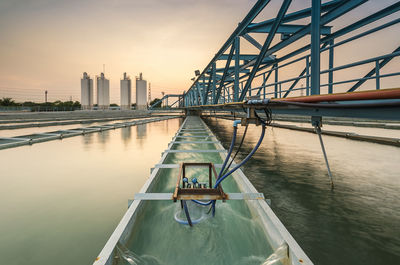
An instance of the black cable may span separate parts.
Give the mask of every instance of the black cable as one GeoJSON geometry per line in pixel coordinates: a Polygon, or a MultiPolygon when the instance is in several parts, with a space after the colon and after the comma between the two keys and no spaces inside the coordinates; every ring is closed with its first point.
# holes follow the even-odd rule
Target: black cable
{"type": "Polygon", "coordinates": [[[265,125],[269,125],[272,121],[271,115],[268,115],[266,111],[266,117],[267,115],[266,119],[268,120],[264,120],[258,115],[256,111],[254,111],[255,116],[258,118],[261,123],[265,125]]]}
{"type": "Polygon", "coordinates": [[[264,109],[264,110],[266,117],[266,125],[270,125],[272,121],[272,113],[270,109],[268,108],[266,109],[264,109]]]}

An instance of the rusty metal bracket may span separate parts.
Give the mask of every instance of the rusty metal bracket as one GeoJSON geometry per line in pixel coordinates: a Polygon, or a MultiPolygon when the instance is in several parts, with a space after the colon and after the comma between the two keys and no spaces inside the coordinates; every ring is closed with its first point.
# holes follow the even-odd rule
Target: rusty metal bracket
{"type": "Polygon", "coordinates": [[[248,125],[249,124],[253,124],[257,125],[257,126],[261,124],[260,121],[255,112],[255,108],[251,107],[247,107],[246,116],[241,118],[241,125],[244,126],[248,125]]]}
{"type": "Polygon", "coordinates": [[[220,184],[217,188],[213,188],[212,182],[213,176],[214,175],[215,180],[218,176],[213,163],[181,163],[176,185],[172,198],[175,203],[178,200],[190,197],[192,199],[203,200],[212,197],[217,200],[222,200],[225,202],[227,196],[224,192],[220,184]],[[188,187],[184,184],[186,183],[182,180],[186,177],[186,169],[189,167],[206,167],[209,169],[208,174],[208,188],[188,187]]]}

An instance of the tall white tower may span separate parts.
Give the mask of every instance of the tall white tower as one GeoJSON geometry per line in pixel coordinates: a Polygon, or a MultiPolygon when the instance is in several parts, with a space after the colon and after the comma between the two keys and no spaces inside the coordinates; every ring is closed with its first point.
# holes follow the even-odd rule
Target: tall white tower
{"type": "Polygon", "coordinates": [[[143,110],[147,109],[147,81],[145,80],[143,80],[142,73],[140,73],[139,77],[136,77],[136,109],[139,110],[143,110]]]}
{"type": "Polygon", "coordinates": [[[100,78],[98,75],[97,80],[97,99],[98,109],[108,109],[110,104],[109,85],[109,80],[105,78],[104,73],[101,73],[100,78]]]}
{"type": "Polygon", "coordinates": [[[130,110],[131,108],[131,80],[129,76],[127,76],[126,71],[123,76],[123,78],[120,82],[120,96],[121,104],[120,102],[121,110],[130,110]]]}
{"type": "Polygon", "coordinates": [[[81,108],[84,109],[92,109],[93,105],[93,81],[90,77],[86,72],[83,73],[83,77],[81,80],[81,108]]]}

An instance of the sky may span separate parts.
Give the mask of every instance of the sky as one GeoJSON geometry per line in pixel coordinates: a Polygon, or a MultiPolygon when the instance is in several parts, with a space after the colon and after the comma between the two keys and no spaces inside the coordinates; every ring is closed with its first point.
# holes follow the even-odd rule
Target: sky
{"type": "MultiPolygon", "coordinates": [[[[102,73],[104,64],[106,77],[110,79],[111,103],[119,103],[119,81],[125,71],[133,78],[142,72],[145,79],[151,84],[152,98],[160,97],[161,93],[181,93],[190,87],[195,70],[204,68],[254,4],[255,0],[131,0],[69,0],[0,0],[0,97],[10,95],[18,101],[44,101],[44,91],[48,90],[49,101],[58,100],[80,100],[80,79],[84,71],[93,77],[102,73]]],[[[394,50],[400,43],[395,36],[385,34],[395,42],[378,52],[371,48],[366,49],[378,55],[394,50]]],[[[261,18],[273,17],[280,1],[275,0],[262,12],[261,18]]],[[[309,6],[310,0],[294,0],[288,12],[309,6]]],[[[371,3],[351,17],[360,16],[373,12],[378,0],[371,3]]],[[[385,6],[396,1],[384,0],[379,5],[385,6]]]]}

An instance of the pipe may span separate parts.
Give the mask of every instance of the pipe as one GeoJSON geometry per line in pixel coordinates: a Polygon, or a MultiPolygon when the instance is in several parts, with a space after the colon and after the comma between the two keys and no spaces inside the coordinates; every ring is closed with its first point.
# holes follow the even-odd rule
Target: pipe
{"type": "Polygon", "coordinates": [[[397,99],[385,99],[384,98],[385,102],[371,102],[368,100],[364,103],[313,103],[298,101],[277,100],[275,99],[272,100],[266,99],[262,100],[249,100],[244,104],[251,105],[255,105],[257,108],[257,105],[267,105],[271,103],[279,104],[284,105],[289,105],[302,107],[317,108],[337,108],[341,109],[348,108],[362,108],[381,107],[385,107],[400,106],[400,101],[397,99]]]}
{"type": "MultiPolygon", "coordinates": [[[[264,137],[265,133],[266,124],[262,121],[262,132],[260,138],[258,142],[251,152],[249,153],[245,159],[240,162],[237,166],[227,173],[222,177],[218,179],[217,180],[215,186],[214,184],[214,188],[217,188],[220,183],[227,177],[234,172],[250,159],[252,156],[257,150],[261,144],[264,137]]],[[[212,208],[212,214],[214,218],[215,214],[215,208],[216,200],[214,200],[213,202],[212,200],[212,205],[211,210],[212,208]]]]}
{"type": "Polygon", "coordinates": [[[186,202],[185,200],[181,201],[183,202],[183,205],[184,209],[188,224],[191,226],[192,226],[192,223],[189,213],[186,202]]]}
{"type": "Polygon", "coordinates": [[[228,163],[229,160],[234,147],[235,141],[236,141],[237,131],[237,124],[241,123],[239,122],[241,121],[235,120],[233,124],[234,129],[233,134],[233,135],[231,143],[230,148],[227,155],[220,172],[217,178],[217,181],[220,178],[223,173],[227,163],[228,163]]]}
{"type": "Polygon", "coordinates": [[[288,105],[298,106],[300,107],[321,108],[337,108],[341,109],[348,108],[369,108],[388,107],[399,106],[400,102],[396,100],[389,100],[389,102],[379,102],[373,103],[375,102],[367,103],[313,103],[295,102],[275,101],[271,101],[273,102],[288,105]]]}
{"type": "MultiPolygon", "coordinates": [[[[223,166],[221,170],[214,186],[214,189],[217,188],[220,183],[227,177],[233,173],[250,159],[258,149],[262,142],[265,135],[265,133],[266,125],[264,121],[260,121],[262,122],[262,132],[258,142],[251,152],[234,168],[232,170],[225,174],[221,177],[222,172],[224,172],[224,169],[229,159],[232,152],[236,137],[237,131],[237,124],[241,123],[239,122],[241,121],[234,121],[234,133],[229,151],[224,162],[223,166]]],[[[204,206],[212,204],[211,208],[212,210],[212,215],[214,218],[215,214],[215,208],[216,200],[212,200],[207,202],[203,202],[196,200],[191,200],[194,202],[204,206]]],[[[188,214],[187,213],[187,217],[190,218],[188,214]]],[[[187,207],[184,211],[186,212],[187,207]]],[[[186,204],[185,202],[184,206],[184,208],[186,204]]]]}
{"type": "Polygon", "coordinates": [[[224,175],[220,178],[218,178],[214,186],[214,188],[217,188],[220,183],[227,177],[234,172],[249,160],[257,150],[261,144],[265,134],[265,132],[266,126],[264,122],[262,125],[262,132],[258,142],[251,152],[247,155],[245,159],[244,159],[235,167],[230,171],[224,175]]]}
{"type": "Polygon", "coordinates": [[[400,88],[394,89],[376,90],[364,91],[354,92],[342,93],[322,95],[316,95],[304,97],[296,97],[281,99],[274,99],[270,102],[279,101],[284,101],[310,103],[314,102],[337,101],[361,100],[365,100],[388,99],[396,99],[400,98],[400,88]]]}
{"type": "MultiPolygon", "coordinates": [[[[227,163],[228,163],[230,157],[233,150],[236,139],[237,131],[237,125],[242,121],[238,120],[235,120],[233,123],[234,130],[232,139],[230,147],[228,153],[221,169],[221,170],[218,175],[217,180],[220,178],[223,173],[227,163]]],[[[213,201],[205,202],[207,203],[201,201],[195,200],[191,200],[194,202],[204,206],[210,205],[212,202],[213,201]]]]}

